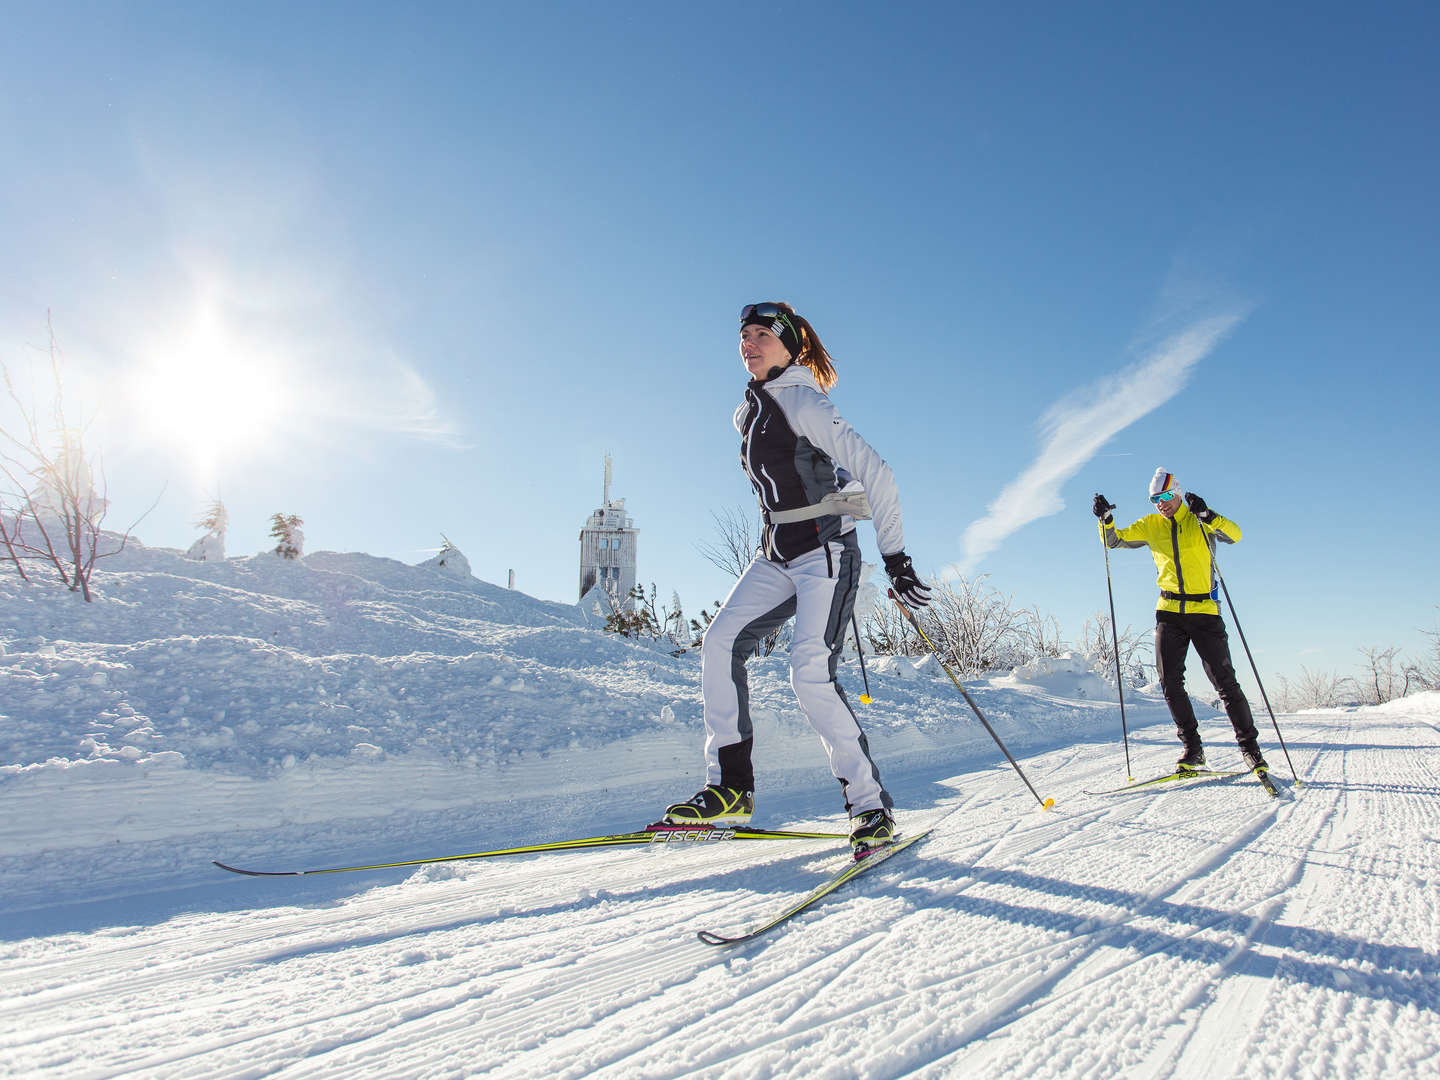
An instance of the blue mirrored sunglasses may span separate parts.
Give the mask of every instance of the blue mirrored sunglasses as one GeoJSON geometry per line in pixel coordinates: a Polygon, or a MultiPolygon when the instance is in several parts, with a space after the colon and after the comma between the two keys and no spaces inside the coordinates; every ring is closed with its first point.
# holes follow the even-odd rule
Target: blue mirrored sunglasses
{"type": "Polygon", "coordinates": [[[1157,506],[1161,504],[1177,498],[1177,493],[1173,491],[1168,491],[1150,496],[1150,501],[1157,506]]]}

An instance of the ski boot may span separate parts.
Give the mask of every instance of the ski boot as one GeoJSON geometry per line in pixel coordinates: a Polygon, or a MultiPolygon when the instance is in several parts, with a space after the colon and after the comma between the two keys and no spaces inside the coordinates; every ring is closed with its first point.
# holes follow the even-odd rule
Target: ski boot
{"type": "Polygon", "coordinates": [[[665,823],[685,825],[742,824],[749,822],[753,812],[753,792],[734,789],[717,785],[708,785],[688,801],[668,806],[662,819],[665,823]]]}
{"type": "Polygon", "coordinates": [[[853,819],[850,840],[855,858],[860,859],[874,849],[893,843],[895,836],[895,828],[893,816],[888,810],[882,808],[862,812],[853,819]]]}
{"type": "Polygon", "coordinates": [[[1178,773],[1183,775],[1194,772],[1205,767],[1206,761],[1203,746],[1198,742],[1187,744],[1183,753],[1176,763],[1178,773]]]}
{"type": "Polygon", "coordinates": [[[1268,772],[1268,765],[1258,747],[1242,747],[1242,757],[1248,770],[1257,773],[1268,772]]]}

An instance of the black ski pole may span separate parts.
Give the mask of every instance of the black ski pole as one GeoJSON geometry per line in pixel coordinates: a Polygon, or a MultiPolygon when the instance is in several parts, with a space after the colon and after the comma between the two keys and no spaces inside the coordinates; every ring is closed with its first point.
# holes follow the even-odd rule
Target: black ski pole
{"type": "Polygon", "coordinates": [[[1272,707],[1269,701],[1255,662],[1242,628],[1227,586],[1218,566],[1218,560],[1212,545],[1210,551],[1212,569],[1215,579],[1219,582],[1236,627],[1259,687],[1260,692],[1287,763],[1290,768],[1296,787],[1302,787],[1303,783],[1299,778],[1289,754],[1272,707]]]}
{"type": "Polygon", "coordinates": [[[1042,799],[1011,754],[960,681],[940,656],[939,652],[926,634],[915,616],[891,588],[888,594],[899,608],[901,612],[924,641],[947,675],[1005,755],[1009,762],[1040,804],[1042,809],[1051,809],[1054,804],[1054,799],[1042,799]]]}
{"type": "Polygon", "coordinates": [[[873,702],[868,684],[868,678],[863,657],[863,652],[858,621],[852,610],[852,626],[854,630],[858,657],[865,690],[860,699],[861,703],[868,704],[873,702]]]}
{"type": "MultiPolygon", "coordinates": [[[[1133,777],[1128,749],[1128,730],[1123,693],[1123,681],[1118,646],[1118,638],[1109,559],[1108,554],[1109,547],[1101,534],[1102,548],[1104,552],[1108,595],[1114,647],[1121,720],[1122,720],[1122,738],[1126,760],[1127,782],[1133,782],[1133,777]]],[[[1107,503],[1109,510],[1113,510],[1115,505],[1107,503]]]]}

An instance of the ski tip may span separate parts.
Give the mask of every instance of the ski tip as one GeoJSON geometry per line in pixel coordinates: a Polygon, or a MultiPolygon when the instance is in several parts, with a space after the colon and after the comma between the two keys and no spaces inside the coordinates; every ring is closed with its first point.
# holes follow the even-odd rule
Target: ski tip
{"type": "Polygon", "coordinates": [[[212,859],[212,864],[223,870],[239,875],[256,877],[267,876],[303,876],[306,871],[284,871],[280,872],[251,870],[234,867],[212,859]]]}

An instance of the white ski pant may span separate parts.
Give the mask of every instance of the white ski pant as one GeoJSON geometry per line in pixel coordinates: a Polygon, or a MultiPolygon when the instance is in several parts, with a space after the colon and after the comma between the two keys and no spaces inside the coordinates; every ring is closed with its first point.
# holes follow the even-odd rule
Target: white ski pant
{"type": "Polygon", "coordinates": [[[749,709],[746,661],[753,654],[759,641],[793,615],[796,621],[790,651],[791,683],[805,716],[821,738],[834,775],[841,784],[847,810],[852,816],[867,810],[893,806],[869,752],[867,740],[836,678],[836,667],[859,587],[861,560],[854,531],[785,564],[757,556],[745,570],[706,631],[702,653],[702,684],[707,782],[744,790],[755,789],[751,754],[753,731],[749,709]]]}

